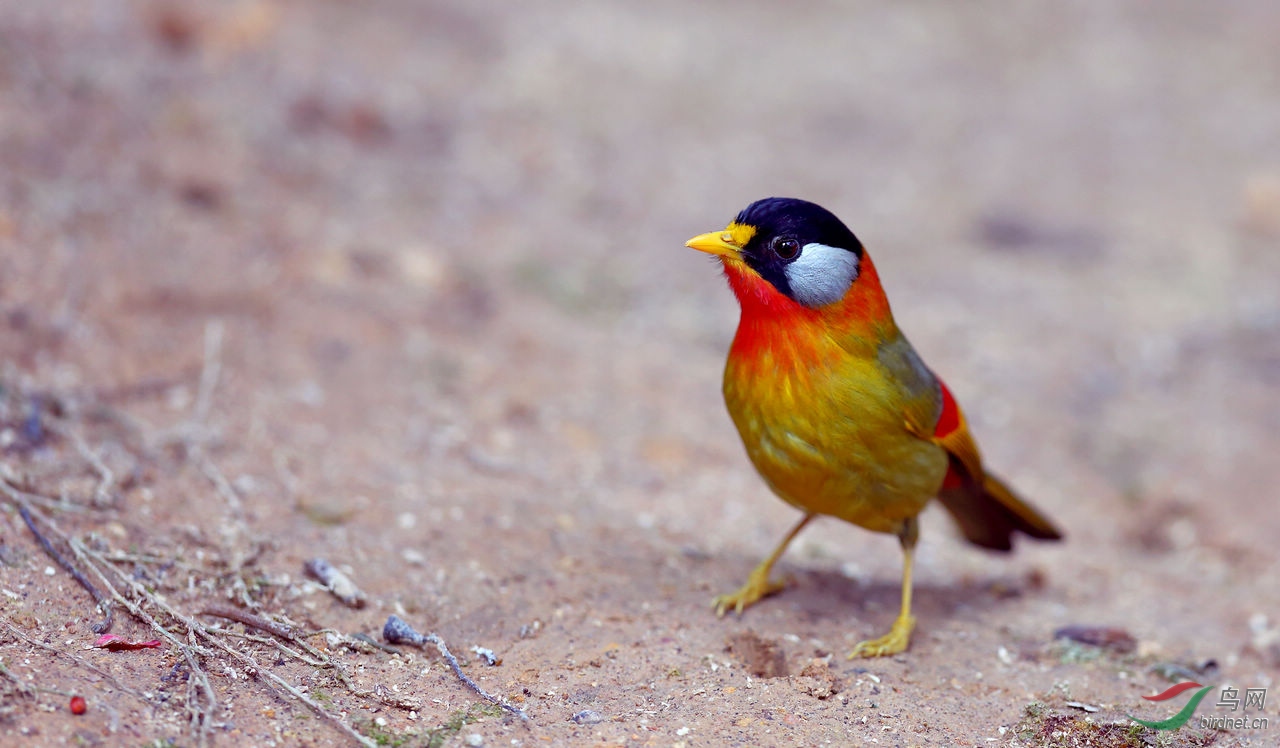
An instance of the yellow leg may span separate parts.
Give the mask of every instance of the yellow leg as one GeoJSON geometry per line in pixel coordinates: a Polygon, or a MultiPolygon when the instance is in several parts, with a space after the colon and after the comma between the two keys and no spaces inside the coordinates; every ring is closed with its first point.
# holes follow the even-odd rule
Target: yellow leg
{"type": "Polygon", "coordinates": [[[770,582],[769,577],[772,568],[798,533],[812,520],[815,515],[807,513],[788,533],[772,554],[760,563],[750,574],[745,584],[737,592],[717,596],[712,602],[717,616],[723,616],[728,609],[732,608],[736,614],[741,614],[743,610],[766,596],[776,593],[784,587],[784,583],[776,581],[770,582]]]}
{"type": "Polygon", "coordinates": [[[888,633],[878,638],[860,642],[849,655],[850,659],[857,657],[873,657],[894,655],[907,649],[915,621],[911,614],[912,580],[912,569],[914,548],[918,539],[918,519],[913,517],[907,520],[900,535],[900,539],[904,553],[904,561],[901,600],[901,611],[888,633]]]}

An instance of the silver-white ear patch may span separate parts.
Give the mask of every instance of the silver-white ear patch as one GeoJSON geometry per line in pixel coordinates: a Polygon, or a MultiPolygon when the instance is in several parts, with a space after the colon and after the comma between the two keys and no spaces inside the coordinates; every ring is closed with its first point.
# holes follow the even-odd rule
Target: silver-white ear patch
{"type": "Polygon", "coordinates": [[[792,262],[784,267],[784,271],[794,299],[807,307],[816,308],[836,302],[842,299],[859,273],[859,257],[852,251],[819,243],[811,243],[804,246],[799,256],[792,262]]]}

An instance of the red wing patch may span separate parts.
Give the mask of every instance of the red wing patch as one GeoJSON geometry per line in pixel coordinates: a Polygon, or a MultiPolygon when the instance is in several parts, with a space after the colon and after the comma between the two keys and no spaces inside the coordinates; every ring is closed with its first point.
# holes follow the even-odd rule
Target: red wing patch
{"type": "Polygon", "coordinates": [[[957,468],[958,463],[953,459],[949,466],[940,490],[947,490],[961,488],[966,482],[962,474],[957,468]]]}
{"type": "Polygon", "coordinates": [[[944,487],[951,487],[957,479],[962,481],[966,478],[981,482],[983,475],[981,457],[969,431],[963,414],[948,388],[942,381],[938,380],[942,397],[942,409],[935,427],[933,439],[951,455],[952,459],[947,476],[944,482],[944,487]]]}
{"type": "Polygon", "coordinates": [[[946,437],[961,426],[961,417],[959,409],[953,397],[945,383],[938,379],[942,397],[942,409],[935,427],[934,436],[939,439],[946,437]]]}

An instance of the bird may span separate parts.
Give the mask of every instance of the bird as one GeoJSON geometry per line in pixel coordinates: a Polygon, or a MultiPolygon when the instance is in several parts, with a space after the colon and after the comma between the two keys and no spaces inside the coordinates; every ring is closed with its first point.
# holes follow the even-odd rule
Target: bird
{"type": "Polygon", "coordinates": [[[739,323],[728,354],[723,377],[724,400],[751,462],[771,490],[804,514],[736,592],[716,596],[712,603],[718,617],[731,609],[737,614],[785,586],[769,578],[772,568],[798,533],[817,516],[832,516],[868,530],[897,535],[904,553],[900,611],[887,634],[858,643],[848,658],[890,656],[907,650],[916,623],[911,611],[913,555],[919,536],[919,514],[935,497],[954,518],[966,540],[980,547],[1008,552],[1016,532],[1041,540],[1061,540],[1059,528],[985,468],[964,414],[949,388],[925,363],[896,324],[874,263],[857,237],[835,215],[813,202],[773,196],[749,204],[723,230],[694,236],[685,245],[718,258],[740,308],[739,323]]]}

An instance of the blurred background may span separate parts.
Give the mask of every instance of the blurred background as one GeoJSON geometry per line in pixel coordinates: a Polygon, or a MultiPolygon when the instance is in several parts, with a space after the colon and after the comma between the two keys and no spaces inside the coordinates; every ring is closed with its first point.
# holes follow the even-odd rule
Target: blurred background
{"type": "MultiPolygon", "coordinates": [[[[735,585],[792,520],[752,473],[721,404],[718,380],[738,310],[714,263],[682,246],[688,236],[720,228],[752,200],[772,194],[807,198],[839,214],[874,255],[901,327],[962,401],[989,462],[1066,528],[1069,542],[1000,559],[963,547],[941,515],[929,514],[921,560],[923,638],[910,657],[945,658],[945,637],[985,636],[991,621],[1033,641],[1082,618],[1124,626],[1170,659],[1216,659],[1249,686],[1279,669],[1276,459],[1280,430],[1280,6],[1270,2],[978,3],[373,2],[240,0],[214,3],[109,0],[0,4],[0,347],[6,380],[48,387],[107,389],[198,369],[208,320],[226,323],[224,376],[214,412],[228,469],[259,478],[249,526],[294,541],[332,545],[378,566],[380,548],[425,548],[502,578],[513,565],[559,592],[475,592],[464,573],[424,578],[415,595],[446,595],[497,637],[514,623],[510,606],[562,603],[634,612],[638,594],[718,647],[721,631],[702,599],[735,585]],[[995,612],[968,609],[954,586],[1047,572],[1049,589],[995,612]]],[[[744,622],[788,631],[797,614],[837,651],[889,620],[899,566],[895,541],[830,522],[808,533],[784,565],[803,591],[756,608],[744,622]]],[[[138,409],[156,420],[190,402],[191,382],[138,409]]],[[[982,724],[1017,721],[1020,692],[980,710],[982,724]]],[[[182,507],[158,505],[153,520],[161,527],[182,507]]],[[[935,725],[975,718],[961,708],[935,725]]]]}

